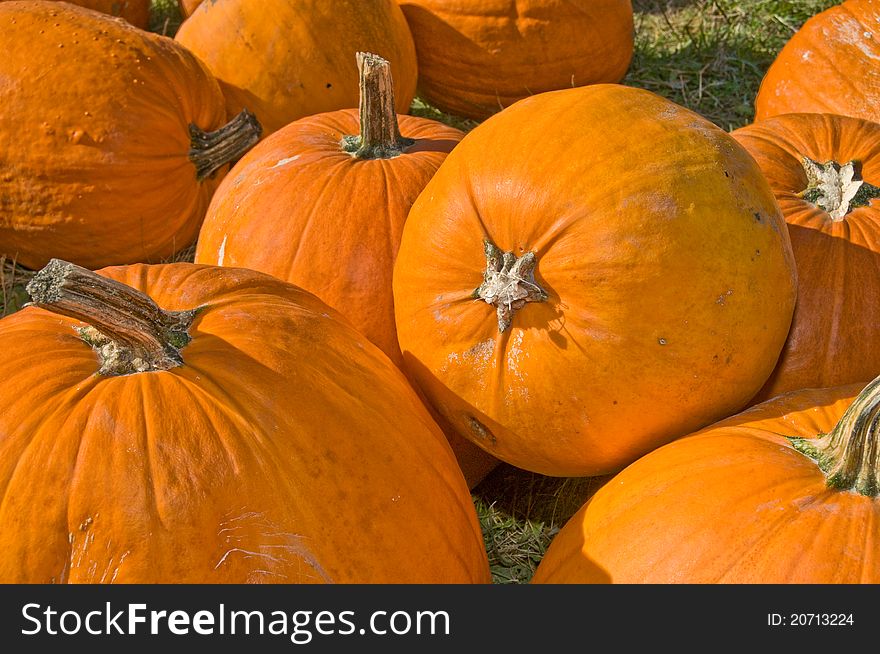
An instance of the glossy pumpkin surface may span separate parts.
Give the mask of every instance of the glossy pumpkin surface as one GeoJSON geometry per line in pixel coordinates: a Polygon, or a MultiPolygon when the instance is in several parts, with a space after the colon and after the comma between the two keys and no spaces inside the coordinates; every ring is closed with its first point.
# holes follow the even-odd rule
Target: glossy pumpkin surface
{"type": "MultiPolygon", "coordinates": [[[[396,333],[392,292],[392,272],[406,216],[419,193],[463,134],[458,130],[429,119],[395,114],[388,62],[367,54],[370,81],[364,80],[363,115],[354,110],[342,110],[299,119],[270,136],[242,159],[214,197],[198,239],[195,260],[200,263],[246,267],[265,272],[309,290],[350,319],[357,328],[399,365],[403,364],[396,333]]],[[[498,461],[447,427],[441,416],[433,416],[443,425],[470,486],[474,486],[498,461]]]]}
{"type": "Polygon", "coordinates": [[[522,98],[542,92],[603,82],[619,82],[627,71],[633,52],[633,10],[630,0],[401,0],[400,4],[413,34],[418,58],[420,94],[432,104],[448,112],[477,119],[483,119],[522,98]]]}
{"type": "Polygon", "coordinates": [[[859,119],[829,114],[786,114],[760,121],[731,133],[755,158],[773,190],[788,226],[798,273],[798,297],[791,330],[775,371],[754,401],[762,401],[780,393],[803,388],[822,388],[864,381],[880,373],[880,354],[873,345],[880,322],[880,203],[880,125],[859,119]],[[819,177],[825,177],[830,188],[821,190],[819,177]]]}
{"type": "Polygon", "coordinates": [[[785,44],[765,74],[755,100],[755,120],[787,113],[834,113],[880,122],[880,86],[876,81],[880,73],[880,4],[872,0],[847,0],[811,17],[785,44]]]}
{"type": "Polygon", "coordinates": [[[358,106],[358,72],[355,62],[355,52],[362,51],[375,53],[391,61],[399,113],[407,113],[415,93],[417,69],[414,45],[405,19],[395,0],[372,0],[366,5],[360,0],[259,0],[217,0],[205,4],[181,25],[175,39],[202,59],[220,81],[227,99],[230,118],[246,107],[255,112],[267,135],[300,117],[358,106]]]}
{"type": "Polygon", "coordinates": [[[876,553],[880,530],[880,505],[875,497],[831,487],[817,463],[794,448],[792,438],[811,440],[832,430],[864,386],[859,384],[829,389],[811,389],[782,395],[693,435],[660,448],[631,465],[602,487],[553,539],[533,578],[533,583],[699,583],[838,584],[879,583],[880,563],[876,553]]]}
{"type": "Polygon", "coordinates": [[[0,395],[0,578],[5,583],[388,583],[488,582],[488,564],[471,498],[448,444],[399,370],[330,308],[309,293],[259,272],[183,264],[107,268],[100,273],[146,293],[166,311],[196,310],[177,367],[121,375],[99,374],[99,356],[76,329],[82,323],[33,306],[0,320],[1,373],[4,380],[0,395]]]}
{"type": "Polygon", "coordinates": [[[474,128],[450,154],[415,203],[406,222],[393,280],[397,331],[406,366],[436,408],[464,435],[507,463],[545,474],[564,476],[599,475],[618,470],[655,447],[737,411],[758,391],[773,369],[789,329],[795,299],[796,279],[790,243],[778,206],[757,164],[733,138],[701,117],[647,91],[616,85],[598,85],[548,93],[523,100],[474,128]]]}
{"type": "Polygon", "coordinates": [[[191,126],[210,133],[227,123],[223,96],[216,81],[196,57],[173,41],[91,11],[63,3],[17,1],[0,3],[0,49],[0,75],[6,87],[0,109],[0,252],[30,268],[38,268],[55,256],[92,268],[113,264],[158,261],[193,243],[211,197],[226,168],[199,181],[191,155],[193,144],[191,126]]]}

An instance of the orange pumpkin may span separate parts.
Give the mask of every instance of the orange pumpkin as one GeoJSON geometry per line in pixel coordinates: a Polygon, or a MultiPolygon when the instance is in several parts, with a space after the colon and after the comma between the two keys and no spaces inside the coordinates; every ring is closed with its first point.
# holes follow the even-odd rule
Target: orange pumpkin
{"type": "MultiPolygon", "coordinates": [[[[149,25],[151,0],[66,0],[72,4],[111,15],[123,18],[133,25],[146,30],[149,25]]],[[[5,2],[10,0],[0,0],[0,2],[5,2]]]]}
{"type": "Polygon", "coordinates": [[[595,85],[543,94],[522,100],[475,127],[454,149],[417,199],[407,218],[393,278],[396,325],[406,367],[439,412],[464,435],[507,463],[547,475],[590,476],[614,472],[653,448],[738,410],[756,393],[772,371],[788,331],[796,294],[796,277],[789,238],[772,192],[754,160],[729,134],[699,116],[648,91],[617,85],[595,85]]]}
{"type": "Polygon", "coordinates": [[[521,98],[542,92],[602,82],[619,82],[627,72],[633,52],[633,10],[630,0],[400,0],[400,4],[412,32],[418,58],[419,92],[427,101],[444,111],[476,119],[483,119],[521,98]]]}
{"type": "Polygon", "coordinates": [[[566,524],[551,543],[532,579],[534,583],[697,583],[828,584],[880,583],[880,559],[875,555],[880,537],[880,504],[877,500],[878,486],[877,406],[880,401],[880,379],[868,384],[796,391],[773,399],[693,435],[665,446],[636,461],[605,485],[566,524]]]}
{"type": "Polygon", "coordinates": [[[787,113],[829,113],[857,117],[880,122],[880,86],[875,81],[880,73],[880,4],[872,0],[847,0],[813,16],[791,37],[778,54],[763,78],[755,102],[756,120],[787,113]]]}
{"type": "Polygon", "coordinates": [[[359,89],[357,71],[351,64],[357,51],[374,52],[392,62],[398,112],[407,113],[415,93],[417,70],[414,45],[405,19],[395,0],[370,0],[368,11],[361,0],[276,0],[215,0],[205,5],[182,24],[174,38],[202,59],[220,81],[227,99],[230,117],[246,106],[255,113],[268,134],[299,118],[309,115],[357,106],[359,89]]]}
{"type": "Polygon", "coordinates": [[[239,156],[259,138],[259,126],[246,113],[226,126],[224,98],[216,81],[198,59],[175,42],[95,12],[64,3],[13,1],[0,4],[0,51],[0,73],[5,89],[0,109],[0,252],[31,268],[38,268],[54,257],[62,257],[89,268],[141,261],[158,261],[193,243],[213,192],[225,172],[227,162],[239,156]]]}
{"type": "Polygon", "coordinates": [[[444,437],[398,369],[329,307],[304,290],[255,271],[188,264],[136,265],[93,272],[54,260],[27,286],[35,305],[0,320],[0,409],[0,579],[4,583],[322,583],[474,583],[490,581],[487,559],[471,497],[444,437]]]}
{"type": "Polygon", "coordinates": [[[731,133],[754,156],[774,192],[788,226],[798,272],[798,298],[791,329],[776,369],[753,402],[762,401],[780,393],[803,388],[822,388],[858,382],[880,374],[880,353],[872,346],[877,334],[875,327],[880,321],[880,204],[876,200],[880,195],[880,125],[865,120],[828,114],[786,114],[760,121],[731,133]]]}
{"type": "MultiPolygon", "coordinates": [[[[360,110],[349,109],[303,118],[279,130],[254,148],[236,166],[215,194],[200,232],[195,255],[196,263],[244,267],[268,273],[312,292],[347,317],[366,336],[400,366],[402,359],[397,341],[391,285],[394,262],[406,216],[415,199],[446,156],[463,135],[461,131],[429,119],[396,114],[389,63],[378,56],[358,54],[362,91],[360,110]]],[[[458,444],[478,461],[497,463],[472,446],[458,444]]],[[[479,465],[467,475],[472,486],[489,470],[479,465]]]]}
{"type": "Polygon", "coordinates": [[[178,0],[179,7],[181,12],[182,16],[187,17],[191,15],[198,7],[202,2],[202,0],[178,0]]]}

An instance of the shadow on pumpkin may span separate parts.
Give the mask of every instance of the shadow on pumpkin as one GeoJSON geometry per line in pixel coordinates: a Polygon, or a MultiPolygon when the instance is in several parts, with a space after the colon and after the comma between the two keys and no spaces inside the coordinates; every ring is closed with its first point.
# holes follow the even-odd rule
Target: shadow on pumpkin
{"type": "Polygon", "coordinates": [[[872,239],[870,230],[850,230],[851,240],[868,240],[868,247],[803,226],[789,224],[788,228],[798,270],[798,296],[791,329],[775,369],[763,387],[747,405],[752,406],[784,392],[801,388],[821,388],[867,381],[880,374],[880,350],[873,345],[874,338],[880,331],[870,326],[880,325],[880,250],[880,239],[872,239]]]}
{"type": "MultiPolygon", "coordinates": [[[[480,470],[482,481],[472,487],[472,495],[519,520],[529,520],[547,524],[550,528],[559,527],[579,509],[603,485],[612,478],[612,474],[594,477],[553,477],[525,470],[490,457],[479,444],[483,442],[489,447],[493,441],[504,437],[505,429],[469,403],[459,399],[456,406],[441,412],[427,401],[436,420],[439,415],[445,430],[457,431],[460,439],[470,446],[458,449],[458,454],[470,452],[473,457],[470,461],[460,462],[465,469],[480,470]]],[[[443,383],[409,352],[405,350],[403,354],[407,375],[414,380],[420,380],[420,394],[427,398],[439,394],[443,383]]]]}

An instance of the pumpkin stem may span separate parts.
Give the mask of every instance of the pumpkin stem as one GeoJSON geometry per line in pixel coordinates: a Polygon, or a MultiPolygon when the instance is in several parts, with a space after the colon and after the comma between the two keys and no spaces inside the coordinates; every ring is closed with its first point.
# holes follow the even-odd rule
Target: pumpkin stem
{"type": "Polygon", "coordinates": [[[825,473],[829,487],[842,490],[852,490],[868,497],[877,497],[880,493],[880,481],[877,476],[880,471],[880,391],[880,376],[868,384],[850,406],[830,433],[814,439],[791,439],[793,446],[799,451],[817,462],[821,470],[825,473]]]}
{"type": "Polygon", "coordinates": [[[358,52],[356,55],[359,74],[360,95],[359,112],[361,135],[345,135],[342,140],[342,149],[360,159],[387,159],[401,155],[404,149],[413,144],[416,140],[401,136],[395,106],[390,63],[380,56],[370,53],[358,52]]]}
{"type": "Polygon", "coordinates": [[[486,239],[484,246],[487,263],[483,284],[474,291],[474,298],[481,299],[496,307],[499,331],[504,332],[511,324],[514,313],[527,303],[545,301],[549,295],[535,282],[534,273],[537,262],[535,253],[530,251],[518,258],[513,252],[505,252],[486,239]]]}
{"type": "Polygon", "coordinates": [[[861,176],[861,163],[855,160],[842,165],[834,161],[820,163],[804,156],[803,164],[808,184],[806,189],[800,193],[801,197],[829,213],[834,222],[842,221],[851,210],[857,207],[868,205],[872,199],[880,197],[880,189],[864,181],[861,176]]]}
{"type": "Polygon", "coordinates": [[[262,127],[254,114],[245,109],[224,126],[212,132],[205,132],[194,124],[190,124],[191,147],[189,151],[189,158],[196,168],[197,181],[202,181],[215,173],[219,168],[240,158],[260,140],[262,133],[262,127]]]}
{"type": "Polygon", "coordinates": [[[183,365],[179,350],[191,340],[187,332],[196,311],[164,311],[147,295],[133,288],[66,261],[53,259],[25,286],[33,305],[86,323],[90,326],[77,329],[80,337],[97,351],[101,362],[99,373],[106,375],[122,375],[140,372],[166,370],[183,365]]]}

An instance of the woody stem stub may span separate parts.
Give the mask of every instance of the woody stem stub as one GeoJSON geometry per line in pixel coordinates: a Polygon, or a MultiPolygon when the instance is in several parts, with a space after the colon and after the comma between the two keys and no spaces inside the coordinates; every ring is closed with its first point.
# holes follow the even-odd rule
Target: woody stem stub
{"type": "Polygon", "coordinates": [[[77,328],[80,337],[97,351],[101,365],[98,373],[106,375],[120,375],[170,369],[184,364],[179,351],[191,340],[187,332],[197,311],[167,311],[162,309],[147,295],[131,287],[71,263],[54,258],[31,279],[26,288],[33,305],[85,323],[89,326],[77,328]]]}
{"type": "Polygon", "coordinates": [[[799,451],[814,460],[825,474],[829,487],[841,490],[850,490],[869,497],[877,497],[880,492],[880,481],[877,476],[880,469],[880,401],[880,376],[868,384],[846,411],[830,433],[811,439],[791,438],[792,445],[799,451]]]}
{"type": "Polygon", "coordinates": [[[390,63],[382,57],[370,53],[358,52],[356,56],[359,73],[360,97],[359,103],[360,135],[345,135],[342,140],[342,149],[359,159],[387,159],[401,155],[404,149],[414,143],[414,139],[401,136],[396,112],[390,63]]]}
{"type": "Polygon", "coordinates": [[[537,258],[534,252],[528,252],[519,257],[512,252],[503,251],[488,240],[483,243],[487,262],[483,282],[474,292],[474,297],[494,306],[496,309],[499,331],[503,332],[510,327],[514,314],[530,302],[542,302],[548,299],[547,293],[536,283],[534,274],[537,263],[537,258]]]}

